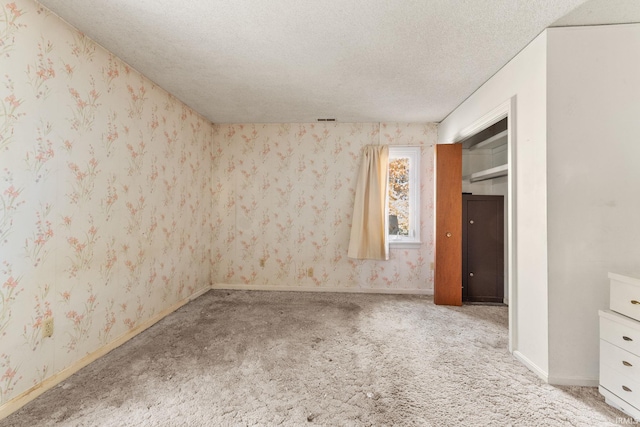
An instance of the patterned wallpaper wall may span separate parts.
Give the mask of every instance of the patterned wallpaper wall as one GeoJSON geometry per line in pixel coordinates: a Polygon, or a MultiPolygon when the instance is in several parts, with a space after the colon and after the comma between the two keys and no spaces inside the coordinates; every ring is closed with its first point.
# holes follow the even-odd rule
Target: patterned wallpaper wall
{"type": "Polygon", "coordinates": [[[0,405],[120,336],[156,314],[210,284],[211,212],[211,155],[212,125],[97,45],[30,0],[17,0],[0,4],[0,405]],[[55,321],[54,338],[41,339],[42,319],[53,314],[55,321]]]}
{"type": "Polygon", "coordinates": [[[213,206],[214,242],[212,247],[214,284],[246,285],[251,287],[358,288],[393,290],[433,290],[433,230],[433,145],[436,141],[437,126],[433,124],[401,124],[393,123],[369,124],[317,123],[306,124],[216,125],[214,132],[213,161],[213,206]],[[391,249],[389,261],[354,260],[347,258],[351,219],[357,174],[363,145],[379,143],[393,145],[422,145],[421,174],[421,235],[423,243],[420,249],[391,249]]]}

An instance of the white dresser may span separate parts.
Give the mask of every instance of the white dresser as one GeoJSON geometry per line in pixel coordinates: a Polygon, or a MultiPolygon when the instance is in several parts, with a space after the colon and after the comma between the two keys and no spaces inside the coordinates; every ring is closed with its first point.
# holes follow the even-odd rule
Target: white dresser
{"type": "Polygon", "coordinates": [[[599,311],[600,319],[600,371],[599,390],[608,404],[619,409],[640,422],[640,279],[619,274],[609,273],[610,285],[610,310],[604,311],[599,311]]]}

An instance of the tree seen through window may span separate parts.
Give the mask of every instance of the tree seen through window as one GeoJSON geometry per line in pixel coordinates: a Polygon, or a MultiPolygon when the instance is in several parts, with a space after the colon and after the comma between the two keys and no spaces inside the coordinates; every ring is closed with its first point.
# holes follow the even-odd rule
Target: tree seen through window
{"type": "Polygon", "coordinates": [[[408,157],[390,159],[389,164],[389,215],[397,216],[398,222],[398,230],[392,234],[405,236],[409,235],[410,226],[409,221],[409,176],[409,171],[410,163],[408,157]]]}

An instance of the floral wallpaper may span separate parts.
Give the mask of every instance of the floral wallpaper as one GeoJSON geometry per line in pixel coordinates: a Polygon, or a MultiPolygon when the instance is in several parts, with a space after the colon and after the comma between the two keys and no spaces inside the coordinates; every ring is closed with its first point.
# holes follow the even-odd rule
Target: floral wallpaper
{"type": "Polygon", "coordinates": [[[384,290],[433,290],[433,152],[437,131],[436,124],[399,124],[395,123],[369,124],[316,123],[310,124],[250,124],[216,125],[214,131],[213,158],[213,215],[214,233],[212,250],[213,284],[255,287],[346,288],[362,288],[384,290]],[[347,257],[356,180],[363,146],[377,143],[393,145],[422,145],[421,174],[421,238],[423,243],[419,249],[390,249],[390,261],[353,260],[347,257]]]}
{"type": "Polygon", "coordinates": [[[32,0],[17,0],[0,4],[0,262],[0,406],[16,396],[126,333],[165,309],[211,284],[211,144],[214,126],[32,0]],[[54,337],[42,339],[43,319],[54,316],[54,337]]]}

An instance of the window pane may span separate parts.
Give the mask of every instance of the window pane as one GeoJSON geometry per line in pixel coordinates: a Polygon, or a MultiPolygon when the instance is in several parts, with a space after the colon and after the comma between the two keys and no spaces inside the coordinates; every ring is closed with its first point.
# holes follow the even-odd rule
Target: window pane
{"type": "Polygon", "coordinates": [[[409,234],[409,215],[410,211],[409,200],[409,170],[410,162],[408,157],[390,159],[389,166],[389,215],[393,216],[397,216],[398,228],[390,230],[390,234],[408,236],[409,234]]]}

